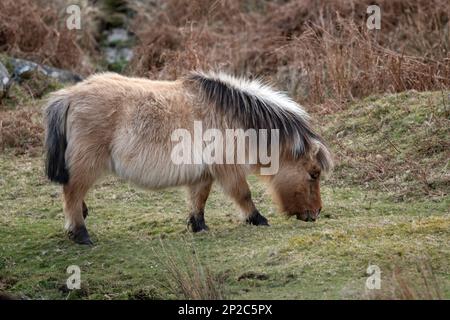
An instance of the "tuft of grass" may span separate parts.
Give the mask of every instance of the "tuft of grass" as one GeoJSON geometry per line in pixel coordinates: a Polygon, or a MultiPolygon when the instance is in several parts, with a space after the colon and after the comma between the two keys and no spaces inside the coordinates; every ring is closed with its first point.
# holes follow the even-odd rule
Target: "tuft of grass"
{"type": "Polygon", "coordinates": [[[186,246],[168,247],[161,241],[160,253],[157,253],[161,267],[165,269],[166,273],[166,278],[164,282],[170,291],[178,298],[192,300],[219,300],[224,299],[224,295],[222,291],[222,285],[217,277],[207,267],[202,264],[198,255],[197,251],[193,245],[186,242],[186,246]]]}
{"type": "Polygon", "coordinates": [[[417,260],[416,265],[416,270],[409,273],[405,272],[401,267],[394,265],[390,274],[383,280],[381,288],[378,290],[371,290],[370,292],[366,292],[367,298],[371,299],[394,300],[439,300],[443,299],[443,293],[430,262],[427,258],[422,258],[417,260]]]}

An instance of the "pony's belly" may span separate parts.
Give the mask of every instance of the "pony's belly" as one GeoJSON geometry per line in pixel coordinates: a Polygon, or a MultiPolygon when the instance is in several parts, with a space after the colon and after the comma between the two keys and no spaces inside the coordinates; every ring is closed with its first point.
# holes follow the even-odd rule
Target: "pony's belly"
{"type": "Polygon", "coordinates": [[[142,187],[150,189],[158,189],[192,184],[200,180],[204,176],[204,172],[206,168],[204,165],[176,165],[171,162],[171,159],[158,159],[160,161],[155,161],[156,159],[148,159],[146,162],[139,158],[138,159],[128,158],[124,161],[123,158],[113,156],[111,160],[111,171],[121,178],[129,181],[142,187]]]}

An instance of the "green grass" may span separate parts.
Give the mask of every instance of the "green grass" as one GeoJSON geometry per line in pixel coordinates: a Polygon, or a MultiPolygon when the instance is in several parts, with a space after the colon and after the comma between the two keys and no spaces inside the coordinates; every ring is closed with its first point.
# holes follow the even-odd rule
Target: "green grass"
{"type": "MultiPolygon", "coordinates": [[[[193,235],[186,230],[187,207],[183,190],[145,191],[112,177],[107,177],[91,190],[86,201],[91,211],[86,224],[96,246],[86,247],[70,243],[63,231],[63,218],[60,187],[48,183],[43,174],[43,160],[39,157],[17,156],[10,149],[0,155],[0,289],[16,295],[37,299],[132,299],[179,298],[180,294],[168,282],[165,248],[179,257],[191,255],[194,248],[201,264],[213,274],[226,298],[257,299],[364,299],[370,297],[365,290],[367,265],[376,264],[382,269],[382,291],[392,298],[398,297],[383,290],[392,286],[392,272],[399,270],[410,286],[420,293],[427,290],[417,265],[424,259],[431,267],[442,297],[450,299],[450,213],[450,196],[442,183],[434,193],[417,193],[417,182],[413,176],[397,178],[403,187],[386,189],[384,184],[395,185],[388,180],[359,180],[363,173],[345,176],[353,168],[340,159],[334,176],[322,184],[324,209],[317,223],[307,223],[293,219],[287,220],[277,213],[262,184],[253,177],[249,178],[254,199],[259,209],[271,222],[270,228],[243,225],[238,218],[237,210],[218,188],[214,189],[207,204],[206,219],[211,231],[193,235]],[[68,291],[65,286],[67,277],[66,268],[73,264],[81,267],[82,290],[68,291]],[[411,191],[406,198],[397,196],[405,194],[405,188],[411,191]]],[[[347,151],[355,154],[376,152],[385,130],[376,130],[380,117],[384,117],[385,125],[391,127],[392,138],[403,152],[389,159],[394,165],[403,154],[421,163],[432,161],[441,171],[447,161],[440,150],[433,152],[431,161],[418,151],[423,144],[411,137],[411,132],[422,134],[421,124],[427,116],[421,108],[408,110],[408,116],[388,117],[388,112],[399,113],[396,108],[377,110],[389,104],[412,105],[414,100],[424,107],[431,98],[430,108],[439,108],[439,93],[407,93],[398,95],[364,100],[335,115],[336,122],[329,117],[323,119],[325,133],[329,136],[346,129],[345,138],[341,139],[347,151]],[[417,131],[402,131],[409,124],[417,131]]],[[[427,141],[449,137],[440,126],[436,137],[430,134],[427,141]]],[[[441,113],[437,118],[442,122],[448,121],[448,117],[441,113]]],[[[336,144],[330,143],[337,152],[336,144]]]]}

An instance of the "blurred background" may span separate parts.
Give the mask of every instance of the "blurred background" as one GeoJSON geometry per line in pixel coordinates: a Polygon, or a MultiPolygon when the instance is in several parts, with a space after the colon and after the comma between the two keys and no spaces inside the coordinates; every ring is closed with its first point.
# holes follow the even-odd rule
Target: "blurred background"
{"type": "Polygon", "coordinates": [[[369,14],[365,10],[375,1],[355,0],[272,0],[222,0],[218,1],[192,0],[105,0],[101,1],[31,0],[2,0],[0,6],[0,52],[9,55],[69,70],[85,76],[97,71],[107,70],[159,79],[175,79],[190,70],[215,68],[241,75],[263,77],[271,80],[302,103],[316,104],[329,102],[337,107],[342,103],[375,93],[396,92],[408,90],[438,90],[450,86],[449,25],[450,2],[445,0],[381,0],[376,2],[382,9],[381,30],[369,30],[366,25],[369,14]],[[68,30],[66,26],[66,8],[71,4],[78,4],[81,9],[81,30],[68,30]]]}

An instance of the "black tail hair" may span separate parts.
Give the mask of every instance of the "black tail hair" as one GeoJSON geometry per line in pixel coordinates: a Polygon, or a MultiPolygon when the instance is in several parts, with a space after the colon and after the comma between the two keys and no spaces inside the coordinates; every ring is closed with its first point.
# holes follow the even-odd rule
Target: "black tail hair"
{"type": "Polygon", "coordinates": [[[69,174],[65,160],[65,152],[67,147],[66,128],[66,122],[67,112],[69,105],[63,97],[57,97],[50,101],[45,111],[46,129],[46,136],[45,145],[46,157],[45,168],[48,178],[52,181],[62,184],[67,184],[69,180],[69,174]]]}

